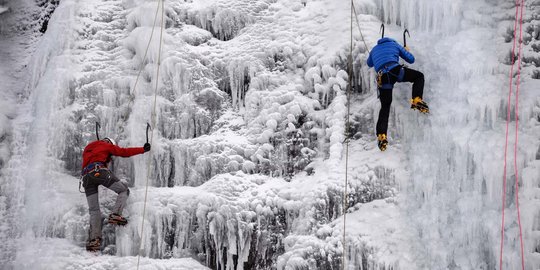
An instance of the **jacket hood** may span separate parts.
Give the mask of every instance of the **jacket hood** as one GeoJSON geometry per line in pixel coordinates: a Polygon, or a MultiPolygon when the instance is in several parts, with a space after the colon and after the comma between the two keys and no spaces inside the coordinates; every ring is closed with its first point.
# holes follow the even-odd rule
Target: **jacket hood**
{"type": "Polygon", "coordinates": [[[384,37],[386,38],[382,38],[378,40],[377,44],[380,44],[388,42],[396,42],[397,44],[396,40],[393,40],[395,39],[384,37]]]}

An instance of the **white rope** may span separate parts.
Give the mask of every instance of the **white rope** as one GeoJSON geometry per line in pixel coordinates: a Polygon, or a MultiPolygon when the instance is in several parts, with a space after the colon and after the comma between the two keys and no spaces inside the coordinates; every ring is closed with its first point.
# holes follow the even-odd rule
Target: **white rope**
{"type": "Polygon", "coordinates": [[[343,200],[343,249],[342,260],[343,270],[345,270],[347,266],[347,259],[346,224],[346,220],[348,204],[348,165],[349,157],[350,117],[350,110],[352,83],[352,76],[353,70],[352,66],[353,46],[353,8],[354,10],[353,0],[351,0],[351,9],[350,32],[350,52],[348,62],[348,71],[349,75],[348,77],[347,100],[347,110],[346,131],[347,137],[346,141],[345,166],[345,178],[343,200]]]}
{"type": "Polygon", "coordinates": [[[354,0],[351,0],[350,37],[350,50],[348,62],[348,73],[347,104],[347,108],[346,131],[347,137],[345,141],[346,145],[345,150],[345,178],[343,200],[343,236],[342,243],[343,247],[342,260],[342,269],[345,270],[347,267],[347,252],[346,229],[346,220],[348,204],[348,166],[349,161],[350,121],[350,108],[352,88],[353,66],[353,12],[356,21],[357,27],[360,33],[361,38],[369,55],[370,51],[362,32],[360,26],[357,13],[354,4],[354,0]]]}
{"type": "Polygon", "coordinates": [[[139,79],[145,64],[150,45],[153,38],[156,23],[160,6],[160,1],[158,1],[158,6],[157,6],[154,18],[151,32],[149,40],[145,50],[145,52],[139,68],[133,88],[133,92],[130,96],[130,102],[129,100],[130,105],[133,102],[136,89],[138,82],[139,79]]]}
{"type": "MultiPolygon", "coordinates": [[[[157,98],[157,94],[159,83],[159,76],[161,61],[162,45],[163,41],[164,19],[164,5],[163,0],[158,0],[158,11],[161,3],[161,21],[160,26],[161,28],[159,42],[159,47],[157,65],[156,71],[154,95],[153,108],[151,117],[152,129],[155,127],[156,121],[156,112],[157,98]]],[[[147,203],[149,182],[150,176],[151,163],[151,159],[152,158],[148,157],[147,168],[147,172],[145,192],[142,217],[140,239],[137,261],[137,270],[139,269],[141,253],[142,251],[142,245],[144,241],[144,227],[146,211],[146,207],[147,203]]],[[[153,130],[149,142],[152,145],[154,133],[153,130]]]]}
{"type": "MultiPolygon", "coordinates": [[[[361,36],[361,38],[363,42],[368,53],[369,55],[370,53],[370,51],[368,46],[366,42],[365,41],[364,37],[361,30],[360,24],[359,22],[357,13],[354,5],[353,0],[351,0],[351,8],[354,13],[356,20],[357,27],[361,36]]],[[[351,15],[351,33],[352,31],[352,13],[351,15]]]]}

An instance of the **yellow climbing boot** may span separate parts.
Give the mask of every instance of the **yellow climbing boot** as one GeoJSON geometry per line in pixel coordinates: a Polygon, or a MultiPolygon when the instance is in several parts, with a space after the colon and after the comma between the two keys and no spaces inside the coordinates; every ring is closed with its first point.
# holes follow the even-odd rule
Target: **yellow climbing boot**
{"type": "Polygon", "coordinates": [[[422,98],[418,97],[414,97],[416,98],[411,99],[411,109],[415,109],[421,112],[421,113],[428,114],[429,112],[429,108],[426,102],[423,101],[422,98]]]}
{"type": "Polygon", "coordinates": [[[381,151],[385,151],[387,147],[388,143],[386,134],[379,134],[377,135],[378,141],[378,146],[381,151]]]}

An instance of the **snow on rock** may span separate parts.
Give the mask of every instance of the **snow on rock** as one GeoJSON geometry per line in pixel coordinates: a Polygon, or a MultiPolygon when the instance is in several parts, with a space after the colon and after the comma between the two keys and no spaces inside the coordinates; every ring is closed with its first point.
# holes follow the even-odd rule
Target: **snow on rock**
{"type": "MultiPolygon", "coordinates": [[[[347,229],[345,235],[345,239],[347,246],[346,254],[347,260],[345,269],[417,269],[407,249],[414,237],[408,228],[402,226],[404,220],[400,216],[399,207],[385,200],[376,200],[365,204],[357,204],[347,215],[347,229]]],[[[310,235],[290,235],[284,240],[285,252],[279,259],[277,263],[277,269],[300,269],[304,267],[311,269],[338,269],[343,267],[342,261],[343,251],[343,218],[339,218],[333,222],[322,227],[310,235]]]]}
{"type": "Polygon", "coordinates": [[[0,5],[0,14],[1,14],[8,11],[9,9],[9,7],[3,6],[0,5]]]}
{"type": "MultiPolygon", "coordinates": [[[[144,256],[163,259],[190,256],[196,258],[212,268],[216,267],[241,269],[273,267],[285,250],[288,237],[295,239],[296,235],[312,234],[325,229],[328,224],[342,215],[343,177],[343,166],[331,168],[331,163],[318,161],[316,178],[306,175],[296,177],[289,183],[277,178],[260,175],[248,175],[241,172],[216,175],[199,187],[150,188],[148,195],[144,241],[142,245],[144,256]]],[[[350,164],[367,164],[351,168],[350,174],[361,177],[352,177],[349,183],[349,200],[351,206],[379,199],[392,199],[395,195],[394,185],[403,181],[408,176],[400,166],[400,154],[396,151],[394,157],[380,157],[376,160],[371,160],[374,151],[378,151],[372,146],[365,145],[358,148],[354,146],[353,151],[366,150],[361,158],[353,158],[350,164]]],[[[81,195],[75,206],[65,203],[74,199],[69,197],[69,184],[65,186],[50,204],[63,205],[67,208],[57,208],[42,221],[51,225],[47,230],[39,231],[39,235],[50,237],[65,237],[83,249],[86,234],[88,214],[85,210],[84,199],[81,195]]],[[[108,225],[104,225],[104,253],[131,256],[136,255],[140,242],[140,228],[144,195],[144,188],[132,188],[129,203],[125,213],[130,221],[126,227],[115,229],[108,225]]],[[[115,194],[103,188],[100,192],[104,216],[113,208],[115,194]]],[[[55,176],[59,183],[69,182],[70,176],[55,176]]],[[[358,248],[358,253],[370,253],[372,246],[368,245],[364,249],[358,248]]],[[[335,250],[325,250],[330,254],[339,257],[335,250]]]]}
{"type": "Polygon", "coordinates": [[[209,32],[205,30],[192,25],[184,25],[182,31],[179,36],[182,40],[189,44],[193,46],[198,46],[208,41],[212,38],[212,34],[209,32]]]}
{"type": "MultiPolygon", "coordinates": [[[[134,256],[120,257],[90,253],[74,245],[65,239],[53,238],[41,238],[23,237],[19,244],[23,246],[15,261],[16,269],[32,269],[39,270],[68,269],[103,270],[124,269],[136,269],[138,257],[134,256]]],[[[155,270],[169,269],[176,270],[209,269],[191,258],[161,260],[151,259],[141,256],[138,269],[155,270]]]]}

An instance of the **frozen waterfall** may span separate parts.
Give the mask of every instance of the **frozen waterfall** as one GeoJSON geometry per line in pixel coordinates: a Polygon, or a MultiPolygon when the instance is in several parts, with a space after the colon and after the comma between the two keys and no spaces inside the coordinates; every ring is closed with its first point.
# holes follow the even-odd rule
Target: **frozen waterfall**
{"type": "MultiPolygon", "coordinates": [[[[499,0],[354,0],[360,27],[369,49],[377,43],[381,22],[386,24],[386,35],[400,42],[405,27],[411,32],[407,43],[418,62],[409,66],[426,74],[424,97],[433,111],[427,117],[409,109],[410,85],[406,83],[395,86],[389,125],[390,146],[386,153],[377,150],[374,128],[380,106],[373,72],[365,63],[368,53],[354,21],[353,74],[348,74],[350,2],[330,0],[191,0],[164,0],[164,25],[153,21],[161,0],[0,0],[0,242],[0,269],[135,269],[141,243],[141,269],[345,269],[380,270],[387,269],[498,269],[501,235],[502,191],[506,114],[509,82],[516,2],[499,0]],[[94,122],[101,122],[101,135],[116,138],[120,146],[143,146],[146,123],[151,121],[156,83],[156,122],[151,153],[126,159],[115,158],[112,170],[130,186],[131,193],[125,213],[130,222],[126,227],[103,226],[103,252],[98,257],[83,251],[88,231],[88,212],[85,196],[77,191],[82,149],[95,138],[94,122]],[[345,170],[347,92],[349,75],[353,81],[349,153],[347,209],[343,209],[345,170]],[[156,74],[160,30],[164,30],[159,78],[156,74]],[[146,210],[144,236],[140,228],[144,203],[146,210]],[[146,203],[144,193],[148,174],[150,186],[146,203]],[[346,232],[342,232],[344,213],[347,217],[346,232]],[[141,75],[134,87],[140,67],[141,75]]],[[[514,180],[517,168],[526,269],[540,268],[540,92],[540,2],[525,0],[519,108],[519,139],[516,168],[513,161],[514,132],[510,132],[507,178],[505,237],[502,269],[521,268],[514,180]]],[[[99,190],[102,214],[109,214],[117,194],[103,187],[99,190]]]]}

